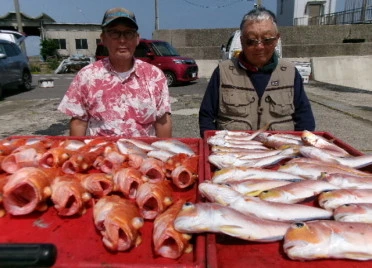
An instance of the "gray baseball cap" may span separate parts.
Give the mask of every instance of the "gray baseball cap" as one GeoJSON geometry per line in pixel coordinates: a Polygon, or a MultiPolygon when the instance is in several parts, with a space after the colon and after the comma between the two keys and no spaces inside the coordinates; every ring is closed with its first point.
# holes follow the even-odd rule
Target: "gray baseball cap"
{"type": "Polygon", "coordinates": [[[135,16],[133,12],[126,9],[117,7],[118,8],[113,8],[106,11],[103,18],[102,23],[102,27],[105,27],[115,20],[120,19],[125,19],[129,21],[136,29],[138,29],[138,25],[137,25],[135,16]]]}

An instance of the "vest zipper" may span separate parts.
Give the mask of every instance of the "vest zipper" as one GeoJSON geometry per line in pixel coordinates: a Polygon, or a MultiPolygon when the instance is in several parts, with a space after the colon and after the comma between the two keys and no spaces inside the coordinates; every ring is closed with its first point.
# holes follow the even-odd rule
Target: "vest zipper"
{"type": "Polygon", "coordinates": [[[262,111],[261,102],[262,98],[260,97],[258,101],[257,114],[258,115],[257,122],[257,128],[256,128],[257,130],[260,129],[261,119],[262,111]]]}

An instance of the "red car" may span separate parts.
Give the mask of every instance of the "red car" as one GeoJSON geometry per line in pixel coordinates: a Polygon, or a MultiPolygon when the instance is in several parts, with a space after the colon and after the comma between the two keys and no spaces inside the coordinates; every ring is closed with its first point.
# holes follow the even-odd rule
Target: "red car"
{"type": "MultiPolygon", "coordinates": [[[[167,78],[168,86],[172,86],[178,83],[183,82],[189,82],[198,79],[198,67],[194,59],[180,56],[177,52],[176,49],[167,42],[158,40],[153,40],[141,39],[139,44],[136,49],[135,53],[135,57],[156,66],[162,70],[167,78]]],[[[102,44],[98,44],[96,52],[96,60],[102,59],[108,55],[106,48],[102,44]]]]}

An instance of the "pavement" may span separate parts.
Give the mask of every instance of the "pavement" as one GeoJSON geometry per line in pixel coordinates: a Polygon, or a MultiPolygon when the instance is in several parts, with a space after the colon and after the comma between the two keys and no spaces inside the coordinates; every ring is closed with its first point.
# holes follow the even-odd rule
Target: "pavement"
{"type": "MultiPolygon", "coordinates": [[[[372,91],[332,85],[318,82],[311,81],[304,87],[311,102],[317,126],[316,131],[329,133],[337,139],[353,149],[366,153],[372,153],[372,91]]],[[[61,97],[49,97],[47,89],[45,93],[40,89],[35,89],[41,91],[42,95],[36,99],[31,99],[20,96],[12,96],[0,102],[0,138],[17,135],[68,135],[68,124],[69,118],[57,110],[61,97]]],[[[170,88],[173,116],[173,137],[199,137],[198,120],[198,110],[208,82],[208,78],[201,78],[195,83],[180,87],[174,87],[170,88]]]]}

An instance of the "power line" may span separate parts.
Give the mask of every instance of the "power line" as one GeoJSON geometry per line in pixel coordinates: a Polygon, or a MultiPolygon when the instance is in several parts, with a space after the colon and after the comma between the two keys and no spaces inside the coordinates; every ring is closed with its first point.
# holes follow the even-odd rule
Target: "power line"
{"type": "MultiPolygon", "coordinates": [[[[229,3],[225,3],[220,5],[203,5],[199,3],[201,1],[198,1],[198,3],[193,2],[189,0],[182,0],[185,2],[191,5],[201,8],[223,8],[234,5],[234,4],[242,2],[246,2],[255,1],[253,0],[237,0],[229,3]]],[[[226,2],[225,0],[224,2],[226,2]]]]}

